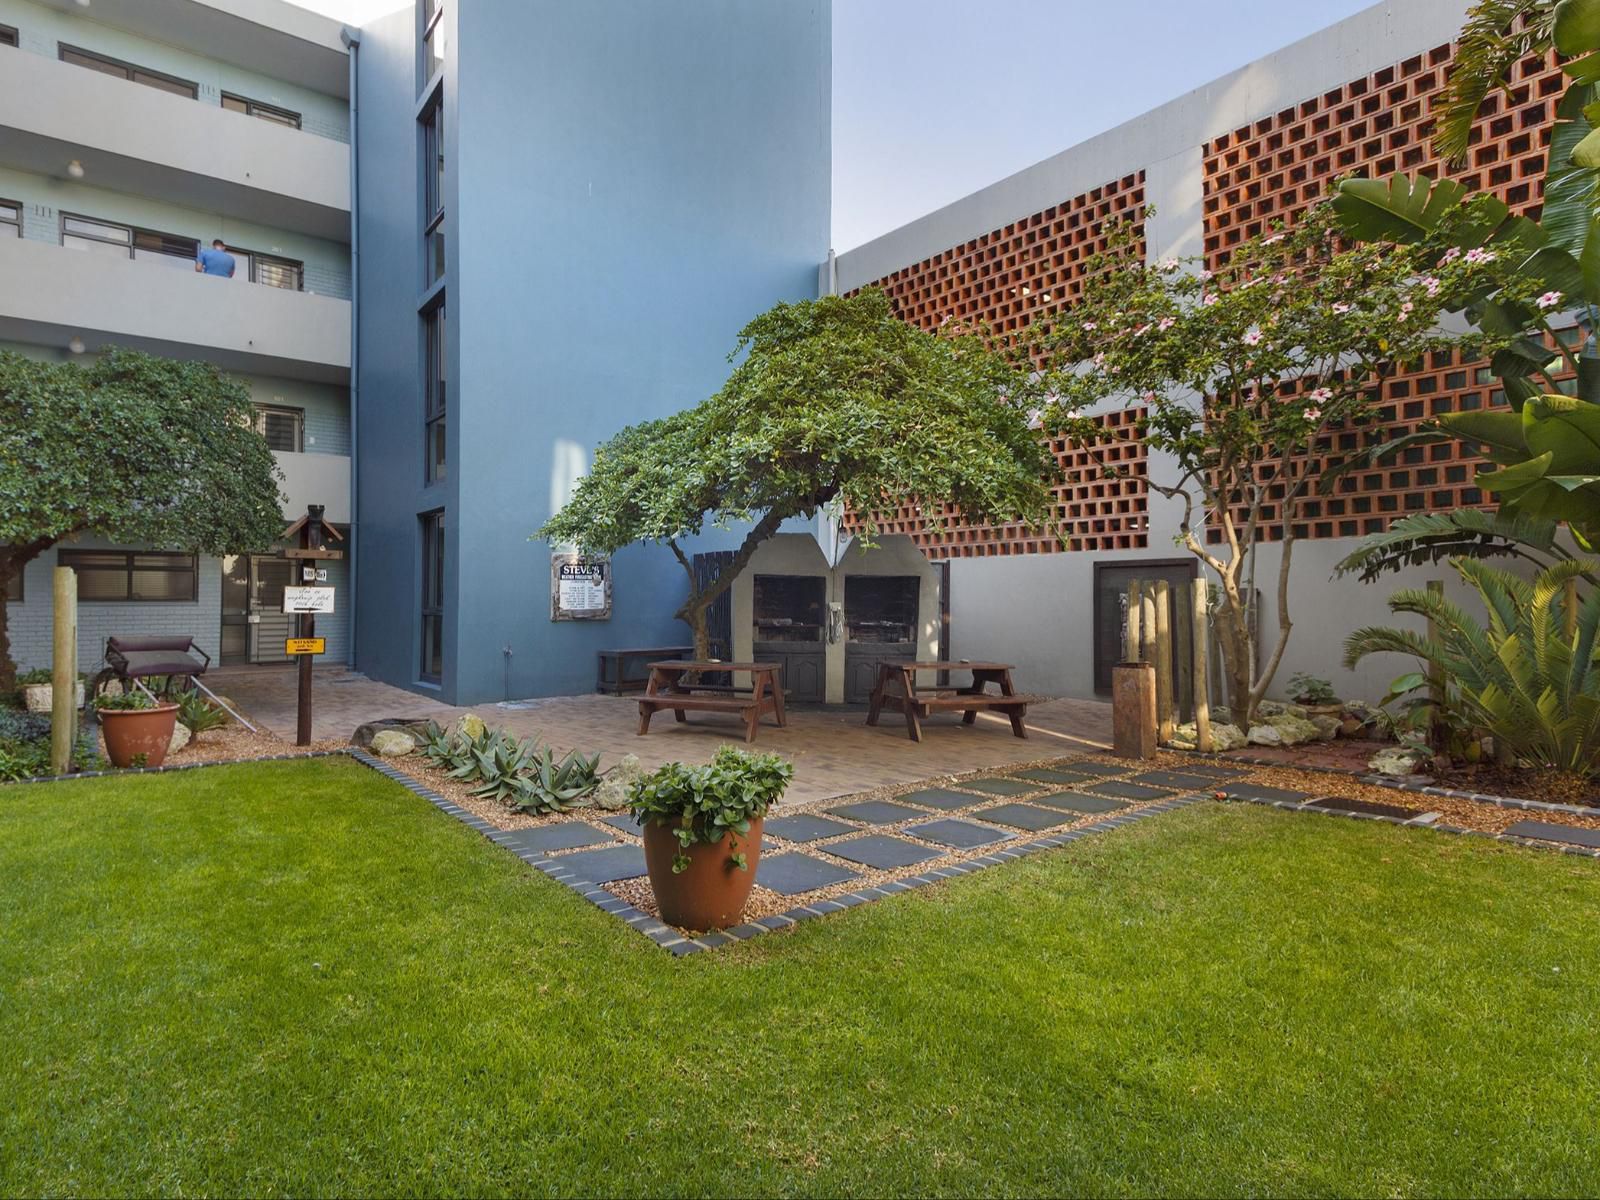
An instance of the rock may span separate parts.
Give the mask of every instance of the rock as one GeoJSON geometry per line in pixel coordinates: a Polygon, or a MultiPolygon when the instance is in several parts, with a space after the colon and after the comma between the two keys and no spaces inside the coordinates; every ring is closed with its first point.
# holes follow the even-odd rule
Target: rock
{"type": "Polygon", "coordinates": [[[429,724],[429,718],[384,718],[359,726],[352,734],[350,742],[362,749],[371,749],[373,740],[378,733],[387,730],[396,730],[410,734],[415,744],[420,744],[429,724]]]}
{"type": "Polygon", "coordinates": [[[1334,740],[1340,735],[1342,723],[1339,718],[1329,715],[1308,717],[1310,723],[1317,729],[1317,741],[1330,742],[1334,740]]]}
{"type": "Polygon", "coordinates": [[[1220,724],[1232,724],[1231,710],[1225,705],[1212,706],[1210,713],[1210,718],[1213,724],[1213,728],[1220,724]]]}
{"type": "Polygon", "coordinates": [[[603,778],[593,797],[593,803],[598,808],[615,811],[625,808],[628,802],[628,794],[633,782],[645,773],[639,759],[631,753],[623,757],[603,778]]]}
{"type": "Polygon", "coordinates": [[[1425,751],[1410,747],[1395,746],[1380,751],[1367,762],[1369,770],[1382,775],[1401,777],[1414,774],[1419,764],[1428,760],[1429,754],[1425,751]]]}
{"type": "Polygon", "coordinates": [[[191,740],[192,734],[188,727],[178,721],[174,727],[166,753],[168,757],[183,749],[191,740]]]}
{"type": "Polygon", "coordinates": [[[1231,723],[1220,723],[1213,721],[1211,729],[1214,751],[1223,752],[1243,748],[1247,743],[1246,734],[1231,723]]]}
{"type": "Polygon", "coordinates": [[[1283,734],[1274,726],[1267,724],[1252,726],[1248,732],[1246,740],[1251,745],[1271,747],[1276,747],[1284,744],[1283,734]]]}
{"type": "Polygon", "coordinates": [[[1319,727],[1305,717],[1286,712],[1269,719],[1266,723],[1280,732],[1283,745],[1300,745],[1320,739],[1319,727]]]}
{"type": "Polygon", "coordinates": [[[398,729],[383,729],[374,734],[371,740],[370,747],[373,752],[382,757],[397,757],[412,753],[416,747],[416,743],[410,734],[398,729]]]}
{"type": "Polygon", "coordinates": [[[1189,750],[1195,750],[1197,743],[1197,726],[1193,723],[1176,725],[1167,744],[1176,749],[1189,750]]]}
{"type": "Polygon", "coordinates": [[[470,740],[476,740],[484,735],[486,731],[486,724],[481,718],[472,713],[466,713],[455,724],[454,731],[470,740]]]}
{"type": "Polygon", "coordinates": [[[1351,738],[1360,734],[1364,726],[1364,722],[1359,718],[1347,715],[1339,723],[1339,735],[1346,738],[1351,738]]]}
{"type": "MultiPolygon", "coordinates": [[[[25,706],[28,712],[49,714],[53,709],[53,686],[49,684],[26,685],[22,690],[25,706]]],[[[82,709],[85,699],[85,685],[81,680],[76,684],[75,707],[82,709]]]]}
{"type": "Polygon", "coordinates": [[[1274,701],[1262,701],[1257,710],[1258,718],[1273,718],[1286,715],[1304,719],[1307,715],[1307,711],[1304,705],[1274,701]]]}

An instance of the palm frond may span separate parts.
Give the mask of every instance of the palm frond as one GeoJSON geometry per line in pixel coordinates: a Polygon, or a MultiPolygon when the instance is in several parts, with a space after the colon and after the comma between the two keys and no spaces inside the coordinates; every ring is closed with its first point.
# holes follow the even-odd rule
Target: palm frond
{"type": "Polygon", "coordinates": [[[1336,576],[1357,573],[1364,582],[1372,582],[1381,575],[1411,566],[1430,565],[1457,558],[1522,557],[1543,567],[1550,559],[1566,557],[1556,545],[1557,522],[1475,509],[1413,514],[1395,521],[1387,530],[1370,536],[1335,568],[1336,576]]]}
{"type": "Polygon", "coordinates": [[[1435,139],[1439,152],[1457,163],[1465,156],[1475,120],[1486,99],[1497,90],[1507,87],[1512,67],[1525,56],[1546,50],[1552,45],[1555,0],[1478,0],[1468,15],[1459,38],[1456,56],[1435,139]]]}

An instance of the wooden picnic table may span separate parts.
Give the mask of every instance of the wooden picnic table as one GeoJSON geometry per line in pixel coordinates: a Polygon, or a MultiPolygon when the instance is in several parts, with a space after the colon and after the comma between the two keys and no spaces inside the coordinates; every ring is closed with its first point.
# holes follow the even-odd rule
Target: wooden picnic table
{"type": "Polygon", "coordinates": [[[657,646],[605,649],[598,651],[597,693],[620,695],[627,692],[644,690],[648,683],[648,666],[644,675],[630,673],[629,666],[641,659],[656,660],[693,657],[694,646],[657,646]]]}
{"type": "Polygon", "coordinates": [[[746,725],[745,742],[753,743],[761,716],[771,712],[780,728],[786,726],[784,700],[779,678],[782,664],[775,662],[742,662],[674,660],[649,663],[650,677],[639,703],[640,721],[638,735],[646,735],[653,713],[670,709],[679,723],[686,723],[688,710],[730,712],[740,714],[746,725]],[[704,686],[684,680],[684,675],[723,672],[749,673],[752,679],[752,688],[747,692],[725,687],[704,686]]]}
{"type": "Polygon", "coordinates": [[[879,663],[877,680],[872,694],[867,724],[876,726],[881,710],[887,708],[903,712],[910,738],[918,743],[922,740],[920,719],[939,711],[963,711],[963,724],[974,725],[979,711],[1000,710],[1009,717],[1014,735],[1019,738],[1028,737],[1023,720],[1031,697],[1016,694],[1011,677],[1013,665],[993,662],[923,662],[886,660],[879,663]],[[917,672],[971,672],[971,684],[964,688],[918,688],[917,672]],[[989,693],[986,688],[991,682],[999,686],[999,694],[989,693]]]}

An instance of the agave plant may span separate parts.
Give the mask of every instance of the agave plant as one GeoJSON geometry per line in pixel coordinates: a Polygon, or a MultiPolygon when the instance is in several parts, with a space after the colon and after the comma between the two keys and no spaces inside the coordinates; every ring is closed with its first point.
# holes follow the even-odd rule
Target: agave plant
{"type": "Polygon", "coordinates": [[[1600,563],[1582,558],[1555,563],[1528,581],[1478,560],[1456,558],[1450,565],[1481,597],[1488,617],[1487,628],[1440,593],[1416,589],[1401,590],[1388,601],[1392,611],[1427,617],[1436,633],[1431,637],[1409,630],[1373,626],[1355,631],[1346,642],[1345,665],[1351,667],[1372,653],[1397,653],[1415,656],[1449,679],[1463,717],[1492,733],[1499,745],[1533,766],[1591,777],[1600,772],[1600,675],[1595,638],[1600,627],[1600,589],[1591,588],[1582,602],[1572,605],[1568,584],[1595,573],[1600,563]]]}
{"type": "Polygon", "coordinates": [[[565,812],[577,806],[600,785],[600,777],[598,772],[599,754],[589,757],[573,752],[557,763],[551,748],[545,747],[533,757],[531,769],[519,781],[513,805],[521,811],[536,814],[565,812]]]}
{"type": "Polygon", "coordinates": [[[494,800],[508,807],[519,807],[523,781],[538,765],[541,752],[532,738],[519,741],[500,731],[485,737],[487,745],[473,748],[472,753],[478,778],[482,781],[472,794],[494,800]]]}
{"type": "Polygon", "coordinates": [[[423,732],[421,750],[422,755],[434,766],[444,768],[452,765],[451,761],[462,741],[455,733],[445,730],[435,721],[429,720],[423,732]]]}

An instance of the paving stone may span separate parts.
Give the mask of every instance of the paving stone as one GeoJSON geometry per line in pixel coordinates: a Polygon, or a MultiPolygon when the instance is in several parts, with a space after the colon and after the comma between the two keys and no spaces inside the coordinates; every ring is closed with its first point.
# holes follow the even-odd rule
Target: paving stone
{"type": "Polygon", "coordinates": [[[621,812],[597,819],[599,823],[637,836],[641,834],[641,829],[633,815],[627,812],[621,812]]]}
{"type": "Polygon", "coordinates": [[[802,852],[787,852],[761,858],[758,864],[756,882],[763,887],[787,896],[791,896],[833,885],[857,877],[859,873],[802,852]]]}
{"type": "Polygon", "coordinates": [[[1152,771],[1130,777],[1126,782],[1187,791],[1216,785],[1214,778],[1208,775],[1183,772],[1165,771],[1152,771]]]}
{"type": "Polygon", "coordinates": [[[960,786],[966,789],[1004,796],[1015,796],[1038,790],[1040,785],[1036,782],[1005,778],[989,778],[962,782],[960,786]]]}
{"type": "Polygon", "coordinates": [[[926,815],[925,811],[892,802],[878,800],[840,806],[827,810],[835,815],[870,824],[891,824],[926,815]]]}
{"type": "Polygon", "coordinates": [[[1581,828],[1562,824],[1523,819],[1505,829],[1505,834],[1573,844],[1591,848],[1600,848],[1600,830],[1581,828]]]}
{"type": "Polygon", "coordinates": [[[964,849],[988,844],[1014,836],[973,822],[957,819],[944,819],[906,828],[905,832],[923,840],[946,846],[964,849]]]}
{"type": "Polygon", "coordinates": [[[968,793],[941,788],[920,790],[902,795],[898,799],[904,802],[926,808],[940,810],[952,810],[971,806],[981,802],[980,798],[968,793]]]}
{"type": "Polygon", "coordinates": [[[1035,768],[1011,773],[1016,777],[1046,784],[1070,784],[1079,783],[1100,777],[1097,773],[1070,768],[1035,768]]]}
{"type": "Polygon", "coordinates": [[[1072,821],[1076,818],[1056,809],[1040,807],[1032,804],[1005,804],[976,813],[981,819],[1029,831],[1039,831],[1055,827],[1072,821]]]}
{"type": "Polygon", "coordinates": [[[1395,817],[1405,820],[1409,820],[1419,815],[1416,811],[1399,806],[1331,796],[1310,801],[1311,806],[1332,811],[1357,813],[1369,815],[1395,817]]]}
{"type": "Polygon", "coordinates": [[[503,843],[515,849],[544,853],[610,843],[615,840],[611,835],[583,822],[566,822],[542,827],[521,829],[507,832],[503,843]]]}
{"type": "Polygon", "coordinates": [[[1029,803],[1047,806],[1052,808],[1086,814],[1113,812],[1128,807],[1124,802],[1102,797],[1073,792],[1060,792],[1037,798],[1029,803]]]}
{"type": "Polygon", "coordinates": [[[1072,763],[1069,767],[1065,768],[1098,776],[1111,777],[1129,774],[1134,769],[1130,766],[1085,761],[1072,763]]]}
{"type": "Polygon", "coordinates": [[[939,852],[890,835],[869,834],[829,845],[826,852],[878,870],[896,869],[941,856],[939,852]]]}
{"type": "Polygon", "coordinates": [[[1191,764],[1185,763],[1179,773],[1196,776],[1200,776],[1210,779],[1235,779],[1248,774],[1247,770],[1240,768],[1209,764],[1191,764]]]}
{"type": "Polygon", "coordinates": [[[810,814],[801,814],[768,821],[764,827],[764,833],[795,842],[807,842],[851,832],[856,828],[844,822],[810,814]]]}
{"type": "Polygon", "coordinates": [[[643,848],[639,845],[616,845],[603,848],[578,851],[555,860],[559,867],[579,878],[595,883],[605,883],[645,875],[646,869],[643,848]]]}
{"type": "Polygon", "coordinates": [[[1129,800],[1144,801],[1163,799],[1171,795],[1173,789],[1168,787],[1157,787],[1120,780],[1103,780],[1085,786],[1103,794],[1129,800]]]}
{"type": "Polygon", "coordinates": [[[1312,799],[1312,794],[1246,782],[1229,783],[1217,789],[1232,797],[1245,800],[1280,801],[1302,803],[1312,799]]]}

